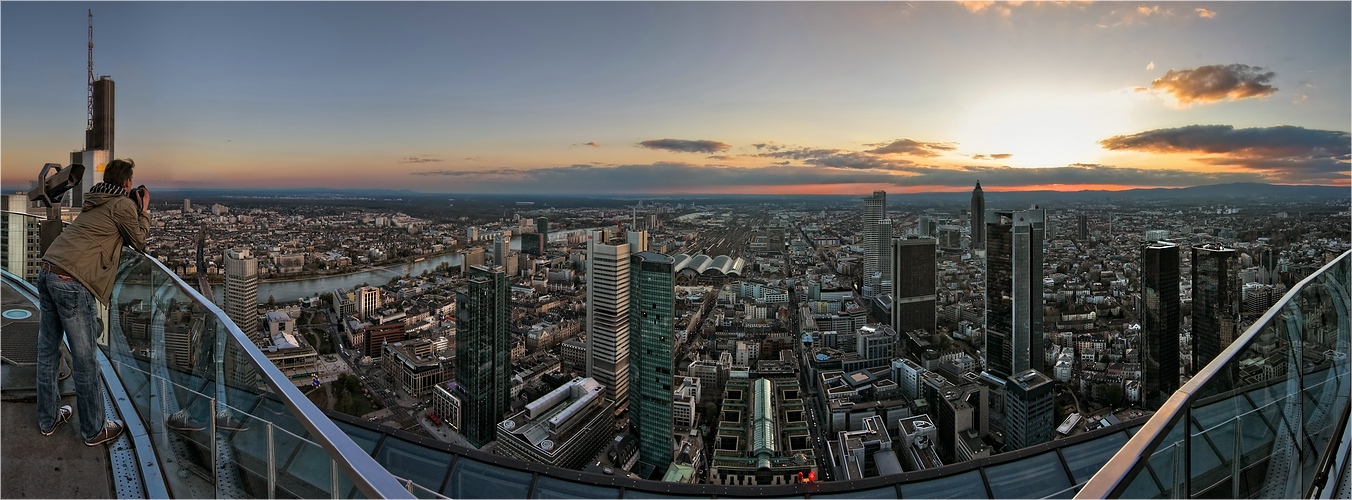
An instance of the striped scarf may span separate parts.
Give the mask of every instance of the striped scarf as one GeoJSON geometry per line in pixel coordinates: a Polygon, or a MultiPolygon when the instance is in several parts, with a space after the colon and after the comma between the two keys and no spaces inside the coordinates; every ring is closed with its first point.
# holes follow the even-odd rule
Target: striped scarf
{"type": "Polygon", "coordinates": [[[104,193],[118,195],[125,195],[128,193],[120,186],[105,182],[101,182],[90,188],[89,193],[104,193]]]}

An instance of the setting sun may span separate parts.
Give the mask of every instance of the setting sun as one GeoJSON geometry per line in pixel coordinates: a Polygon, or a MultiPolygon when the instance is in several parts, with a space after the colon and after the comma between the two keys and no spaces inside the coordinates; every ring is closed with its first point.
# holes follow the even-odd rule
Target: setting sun
{"type": "Polygon", "coordinates": [[[971,107],[957,132],[960,152],[970,155],[1010,154],[1007,159],[991,158],[1002,165],[1022,167],[1052,167],[1080,163],[1092,163],[1104,153],[1097,141],[1131,126],[1127,118],[1130,95],[1106,94],[1063,95],[1042,91],[1002,93],[980,101],[971,107]]]}

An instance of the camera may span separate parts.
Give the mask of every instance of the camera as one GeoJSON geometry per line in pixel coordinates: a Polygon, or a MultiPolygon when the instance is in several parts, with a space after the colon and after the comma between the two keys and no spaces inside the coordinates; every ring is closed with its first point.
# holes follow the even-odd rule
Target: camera
{"type": "Polygon", "coordinates": [[[147,189],[144,185],[140,185],[130,191],[128,195],[137,205],[138,209],[144,204],[143,200],[147,197],[148,193],[147,189]]]}

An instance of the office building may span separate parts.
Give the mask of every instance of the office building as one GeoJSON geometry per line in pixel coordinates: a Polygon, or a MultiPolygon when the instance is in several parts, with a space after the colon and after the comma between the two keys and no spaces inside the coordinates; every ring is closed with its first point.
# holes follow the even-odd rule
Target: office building
{"type": "Polygon", "coordinates": [[[837,433],[837,439],[830,443],[836,476],[840,480],[853,480],[901,473],[903,470],[897,455],[892,448],[892,439],[884,423],[883,417],[876,415],[863,419],[860,430],[841,431],[837,433]]]}
{"type": "Polygon", "coordinates": [[[510,250],[510,238],[500,231],[494,235],[492,247],[493,253],[492,257],[494,266],[506,266],[508,254],[510,250]]]}
{"type": "Polygon", "coordinates": [[[907,471],[915,471],[935,468],[944,465],[937,452],[938,435],[936,427],[928,415],[921,415],[899,419],[899,439],[901,446],[900,453],[907,471]]]}
{"type": "Polygon", "coordinates": [[[970,219],[971,225],[970,250],[984,250],[986,246],[987,229],[985,220],[986,214],[984,198],[984,193],[978,180],[976,184],[971,196],[971,206],[970,219]]]}
{"type": "Polygon", "coordinates": [[[875,191],[872,195],[863,199],[865,204],[863,219],[864,247],[863,280],[865,289],[863,294],[866,299],[881,293],[880,287],[883,280],[890,279],[882,274],[884,264],[883,260],[887,260],[886,251],[882,251],[890,241],[890,224],[888,234],[888,239],[883,239],[883,235],[879,232],[882,220],[888,220],[886,214],[886,191],[875,191]]]}
{"type": "Polygon", "coordinates": [[[87,148],[83,150],[70,152],[70,163],[83,165],[85,167],[80,184],[71,190],[63,202],[63,206],[68,201],[70,207],[78,209],[83,206],[84,197],[92,187],[103,180],[103,173],[112,157],[110,151],[106,149],[95,149],[87,148]]]}
{"type": "Polygon", "coordinates": [[[1077,214],[1077,234],[1078,240],[1084,241],[1089,239],[1088,220],[1087,214],[1077,214]]]}
{"type": "Polygon", "coordinates": [[[108,76],[102,76],[97,80],[93,82],[93,112],[92,121],[86,131],[86,150],[106,150],[111,155],[114,150],[115,85],[114,81],[108,76]]]}
{"type": "Polygon", "coordinates": [[[545,235],[538,233],[525,233],[521,235],[521,253],[531,257],[538,257],[545,255],[546,245],[546,239],[545,235]]]}
{"type": "MultiPolygon", "coordinates": [[[[284,374],[288,376],[309,375],[317,370],[318,355],[314,348],[297,336],[294,320],[287,313],[280,311],[272,311],[265,314],[268,327],[267,334],[271,340],[270,345],[263,349],[265,356],[284,374]]],[[[191,346],[201,340],[201,326],[194,321],[171,322],[179,328],[166,328],[165,342],[167,351],[178,353],[169,357],[175,358],[180,366],[191,366],[191,346]]]]}
{"type": "Polygon", "coordinates": [[[1056,426],[1055,419],[1054,388],[1053,380],[1036,370],[1029,369],[1009,377],[1006,384],[1005,407],[1005,451],[1012,451],[1051,441],[1056,426]]]}
{"type": "Polygon", "coordinates": [[[453,381],[437,385],[433,388],[430,408],[433,415],[445,425],[459,433],[461,429],[461,402],[455,394],[456,382],[453,381]]]}
{"type": "Polygon", "coordinates": [[[1141,317],[1141,332],[1144,355],[1142,361],[1144,376],[1143,390],[1146,402],[1155,407],[1179,388],[1179,347],[1180,319],[1179,280],[1179,247],[1173,243],[1159,242],[1145,246],[1142,257],[1142,275],[1143,313],[1141,317]]]}
{"type": "Polygon", "coordinates": [[[1030,369],[1043,370],[1043,334],[1042,330],[1044,221],[1045,210],[1034,208],[1021,211],[987,210],[984,217],[986,222],[986,355],[987,371],[1001,378],[1030,369]]]}
{"type": "Polygon", "coordinates": [[[548,240],[549,228],[550,223],[548,218],[544,217],[536,217],[535,220],[536,229],[536,233],[544,235],[546,241],[548,240]]]}
{"type": "Polygon", "coordinates": [[[729,485],[765,485],[798,483],[801,477],[814,477],[818,471],[806,410],[798,383],[793,380],[774,381],[761,379],[730,379],[723,393],[721,412],[723,419],[718,423],[709,470],[709,483],[729,485]]]}
{"type": "Polygon", "coordinates": [[[681,377],[681,383],[673,392],[672,398],[673,402],[672,411],[674,427],[685,428],[694,428],[698,420],[699,404],[702,395],[699,379],[694,377],[681,377]]]}
{"type": "Polygon", "coordinates": [[[614,402],[604,397],[605,388],[594,379],[578,377],[526,405],[525,409],[496,424],[497,442],[497,453],[518,459],[570,469],[580,469],[607,445],[614,433],[614,402]]]}
{"type": "Polygon", "coordinates": [[[639,438],[640,461],[653,466],[655,470],[664,472],[670,464],[672,455],[672,416],[674,324],[674,258],[665,255],[646,251],[633,254],[630,258],[629,310],[630,366],[630,426],[639,438]]]}
{"type": "Polygon", "coordinates": [[[586,374],[606,387],[606,397],[622,407],[628,404],[630,349],[629,315],[630,299],[630,248],[627,243],[605,244],[599,232],[592,232],[587,243],[587,307],[586,328],[589,349],[586,374]]]}
{"type": "Polygon", "coordinates": [[[631,230],[626,233],[626,241],[630,246],[631,253],[648,252],[649,234],[645,231],[635,231],[631,230]]]}
{"type": "Polygon", "coordinates": [[[384,343],[382,347],[381,364],[384,372],[392,387],[416,398],[421,398],[430,394],[435,386],[448,382],[454,378],[453,362],[444,354],[439,352],[432,340],[421,338],[384,343]]]}
{"type": "Polygon", "coordinates": [[[3,228],[2,234],[3,242],[0,246],[0,262],[4,264],[4,269],[29,282],[36,283],[41,261],[40,232],[40,218],[23,215],[27,213],[29,204],[26,194],[4,194],[4,210],[12,213],[2,214],[3,228]]]}
{"type": "Polygon", "coordinates": [[[891,324],[898,333],[907,333],[923,329],[928,334],[937,333],[936,324],[937,297],[936,286],[937,267],[936,263],[937,239],[926,237],[892,239],[893,266],[895,277],[892,288],[893,299],[891,324]]]}
{"type": "Polygon", "coordinates": [[[356,308],[360,318],[365,320],[376,316],[381,305],[382,301],[382,292],[379,287],[367,286],[359,289],[356,294],[357,303],[356,308]]]}
{"type": "Polygon", "coordinates": [[[1193,372],[1199,372],[1236,339],[1241,299],[1241,288],[1237,273],[1238,269],[1237,254],[1233,249],[1212,244],[1192,247],[1192,304],[1193,372]]]}
{"type": "Polygon", "coordinates": [[[712,400],[721,395],[727,382],[733,363],[732,353],[726,351],[721,353],[718,360],[708,359],[702,359],[691,363],[687,369],[689,376],[699,379],[701,396],[705,400],[712,400]]]}
{"type": "Polygon", "coordinates": [[[477,266],[471,269],[471,277],[465,287],[457,291],[456,371],[457,395],[462,404],[462,434],[473,446],[480,447],[494,439],[496,426],[509,408],[509,397],[511,386],[511,340],[509,328],[509,283],[503,269],[495,267],[477,266]]]}
{"type": "Polygon", "coordinates": [[[259,276],[257,259],[251,255],[249,249],[230,249],[225,254],[225,289],[224,296],[227,315],[238,326],[240,330],[260,347],[266,345],[266,340],[259,330],[258,297],[259,276]]]}

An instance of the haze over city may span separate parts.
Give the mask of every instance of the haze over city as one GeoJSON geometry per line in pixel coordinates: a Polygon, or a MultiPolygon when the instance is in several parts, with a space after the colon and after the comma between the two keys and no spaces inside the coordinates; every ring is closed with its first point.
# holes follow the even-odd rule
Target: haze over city
{"type": "Polygon", "coordinates": [[[841,194],[967,191],[979,179],[988,191],[1120,189],[1247,182],[1349,186],[1350,5],[1346,2],[1039,2],[731,3],[153,2],[3,3],[0,152],[5,191],[25,188],[44,162],[62,162],[84,142],[88,10],[94,12],[94,72],[117,80],[117,155],[137,160],[137,180],[156,188],[369,188],[454,193],[670,194],[674,193],[841,194]]]}

